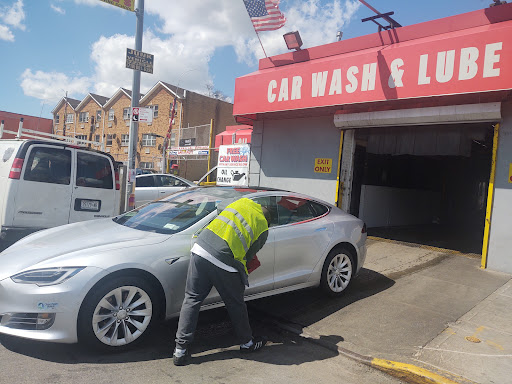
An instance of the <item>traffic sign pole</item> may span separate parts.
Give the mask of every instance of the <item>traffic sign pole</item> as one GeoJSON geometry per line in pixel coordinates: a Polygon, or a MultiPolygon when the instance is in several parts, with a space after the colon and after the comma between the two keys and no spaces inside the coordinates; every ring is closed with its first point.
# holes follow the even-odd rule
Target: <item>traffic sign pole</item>
{"type": "MultiPolygon", "coordinates": [[[[137,145],[138,131],[138,120],[137,122],[130,118],[129,144],[128,153],[128,165],[127,170],[128,172],[126,193],[127,193],[125,201],[126,203],[125,207],[126,211],[134,209],[135,205],[135,177],[137,145]]],[[[136,25],[135,50],[142,51],[143,22],[144,14],[144,0],[137,0],[135,12],[136,16],[136,25]]],[[[140,82],[141,74],[140,70],[133,70],[132,97],[131,102],[132,110],[139,106],[140,90],[140,82]]]]}

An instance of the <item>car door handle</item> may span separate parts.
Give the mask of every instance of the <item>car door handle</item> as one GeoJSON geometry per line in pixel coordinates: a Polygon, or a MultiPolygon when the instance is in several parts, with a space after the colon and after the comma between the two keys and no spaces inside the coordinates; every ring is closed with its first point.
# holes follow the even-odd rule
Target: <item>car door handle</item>
{"type": "Polygon", "coordinates": [[[162,194],[168,193],[165,191],[160,191],[161,195],[162,194]]]}
{"type": "Polygon", "coordinates": [[[166,262],[170,265],[171,265],[177,261],[180,257],[173,257],[171,258],[165,259],[166,262]]]}
{"type": "Polygon", "coordinates": [[[315,230],[315,232],[324,231],[328,228],[324,227],[321,227],[323,228],[319,228],[315,230]]]}

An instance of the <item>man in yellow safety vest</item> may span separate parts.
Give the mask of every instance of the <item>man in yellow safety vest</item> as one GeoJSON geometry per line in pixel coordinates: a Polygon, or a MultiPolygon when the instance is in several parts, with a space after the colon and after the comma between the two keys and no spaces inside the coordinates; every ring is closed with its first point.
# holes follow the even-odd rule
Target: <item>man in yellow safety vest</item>
{"type": "Polygon", "coordinates": [[[240,342],[240,352],[253,352],[259,350],[266,344],[266,337],[253,337],[244,297],[245,286],[249,286],[247,263],[251,261],[267,240],[270,217],[268,210],[248,198],[241,198],[229,204],[224,210],[221,202],[218,208],[219,214],[200,234],[191,250],[191,255],[185,290],[185,296],[181,310],[176,337],[176,347],[173,354],[173,363],[179,366],[187,364],[190,356],[190,345],[193,340],[201,305],[213,286],[216,288],[224,302],[240,342]]]}

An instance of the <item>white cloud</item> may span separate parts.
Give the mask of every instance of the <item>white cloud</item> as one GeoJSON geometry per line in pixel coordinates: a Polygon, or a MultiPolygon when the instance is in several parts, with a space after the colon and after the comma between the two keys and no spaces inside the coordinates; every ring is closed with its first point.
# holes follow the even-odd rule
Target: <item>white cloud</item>
{"type": "Polygon", "coordinates": [[[14,35],[10,29],[7,26],[3,25],[0,24],[0,40],[10,41],[13,42],[14,40],[14,35]]]}
{"type": "MultiPolygon", "coordinates": [[[[169,6],[169,0],[152,0],[145,2],[145,13],[156,17],[160,24],[145,27],[142,50],[155,55],[154,74],[141,73],[141,93],[145,93],[159,80],[167,82],[193,91],[205,93],[207,84],[211,84],[214,79],[209,67],[209,61],[218,47],[233,46],[239,61],[251,65],[257,64],[257,59],[265,57],[242,1],[224,0],[209,0],[176,2],[169,6]]],[[[64,74],[25,71],[22,85],[25,93],[36,97],[39,92],[54,92],[62,96],[61,88],[70,91],[74,89],[82,95],[93,92],[109,97],[120,87],[131,88],[133,71],[125,68],[126,48],[134,48],[134,36],[116,35],[107,37],[103,36],[92,44],[91,55],[94,71],[89,78],[81,77],[69,77],[64,74]],[[63,84],[57,86],[52,85],[56,81],[63,84]],[[33,92],[34,85],[38,92],[33,92]],[[44,86],[44,80],[49,83],[44,86]]],[[[260,33],[260,38],[268,56],[287,52],[282,35],[290,31],[299,30],[304,42],[303,48],[334,42],[338,31],[352,18],[359,5],[357,0],[290,0],[281,2],[281,9],[287,17],[287,24],[279,30],[260,33]]],[[[95,6],[102,4],[113,7],[98,0],[74,0],[75,2],[95,6]]]]}
{"type": "Polygon", "coordinates": [[[14,35],[11,28],[15,29],[19,29],[23,31],[27,28],[23,23],[25,18],[25,14],[23,8],[23,0],[18,0],[9,6],[0,7],[0,21],[4,22],[0,26],[0,39],[13,42],[15,40],[14,35]]]}
{"type": "Polygon", "coordinates": [[[21,86],[25,95],[44,100],[58,100],[65,95],[66,90],[69,97],[83,98],[89,91],[92,85],[90,79],[86,77],[69,77],[63,73],[36,71],[34,72],[30,69],[26,69],[21,76],[21,86]]]}
{"type": "Polygon", "coordinates": [[[1,17],[5,24],[10,25],[11,27],[23,30],[26,28],[23,22],[25,18],[25,14],[23,8],[23,0],[18,0],[9,7],[9,6],[3,8],[0,13],[1,17]]]}
{"type": "Polygon", "coordinates": [[[52,4],[50,5],[53,10],[58,13],[62,15],[64,15],[66,13],[65,10],[59,7],[54,5],[55,4],[52,4]]]}

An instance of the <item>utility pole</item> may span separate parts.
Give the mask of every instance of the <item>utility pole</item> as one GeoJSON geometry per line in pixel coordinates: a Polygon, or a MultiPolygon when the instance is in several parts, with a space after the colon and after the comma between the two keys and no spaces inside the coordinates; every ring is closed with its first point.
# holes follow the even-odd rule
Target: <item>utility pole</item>
{"type": "Polygon", "coordinates": [[[66,90],[65,97],[65,104],[63,120],[63,136],[66,136],[66,128],[67,110],[67,96],[68,92],[66,90]]]}
{"type": "MultiPolygon", "coordinates": [[[[128,152],[128,165],[127,169],[128,177],[126,178],[127,182],[125,205],[126,211],[133,209],[135,206],[135,177],[136,175],[135,166],[137,150],[138,128],[138,121],[133,121],[132,115],[130,117],[129,145],[128,152]]],[[[137,0],[135,12],[136,16],[135,50],[142,51],[143,24],[144,12],[144,0],[137,0]]],[[[140,88],[140,82],[141,74],[140,70],[133,69],[132,98],[131,103],[132,109],[139,106],[140,88]]]]}

